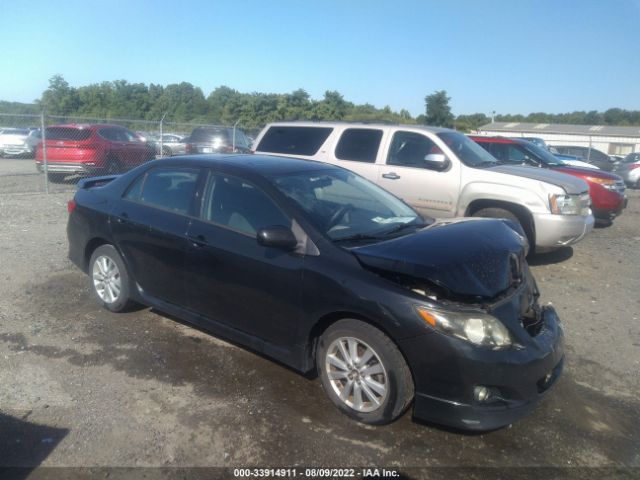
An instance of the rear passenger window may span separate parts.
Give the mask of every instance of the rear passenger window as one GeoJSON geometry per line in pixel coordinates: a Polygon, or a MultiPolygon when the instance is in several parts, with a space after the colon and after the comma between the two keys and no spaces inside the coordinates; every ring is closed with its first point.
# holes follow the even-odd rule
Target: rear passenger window
{"type": "Polygon", "coordinates": [[[338,159],[371,163],[375,163],[382,136],[382,131],[374,129],[358,129],[352,128],[344,131],[337,145],[335,154],[338,159]]]}
{"type": "Polygon", "coordinates": [[[197,171],[189,169],[177,169],[159,168],[148,171],[145,176],[134,183],[124,197],[134,200],[168,210],[174,211],[178,213],[187,214],[194,195],[198,175],[197,171]]]}
{"type": "Polygon", "coordinates": [[[269,128],[260,142],[256,150],[261,152],[304,155],[308,156],[315,155],[331,133],[333,129],[328,127],[300,127],[296,126],[286,127],[277,126],[269,128]]]}

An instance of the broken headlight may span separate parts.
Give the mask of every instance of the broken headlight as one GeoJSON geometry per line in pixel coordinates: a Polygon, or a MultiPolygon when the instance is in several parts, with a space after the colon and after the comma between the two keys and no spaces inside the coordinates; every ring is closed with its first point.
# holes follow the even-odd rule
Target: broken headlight
{"type": "Polygon", "coordinates": [[[488,314],[478,311],[457,312],[451,311],[444,311],[418,306],[417,311],[421,318],[432,328],[442,333],[462,339],[475,345],[495,349],[508,348],[512,343],[508,330],[498,319],[488,314]]]}

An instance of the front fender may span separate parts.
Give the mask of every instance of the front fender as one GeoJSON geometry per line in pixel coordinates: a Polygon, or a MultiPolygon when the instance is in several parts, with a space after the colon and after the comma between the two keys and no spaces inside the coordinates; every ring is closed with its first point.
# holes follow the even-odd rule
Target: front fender
{"type": "Polygon", "coordinates": [[[458,216],[462,216],[467,212],[470,205],[475,201],[482,200],[509,203],[518,205],[526,209],[532,213],[549,213],[547,193],[543,191],[535,191],[529,188],[522,187],[495,182],[482,181],[468,182],[462,189],[456,214],[458,216]]]}

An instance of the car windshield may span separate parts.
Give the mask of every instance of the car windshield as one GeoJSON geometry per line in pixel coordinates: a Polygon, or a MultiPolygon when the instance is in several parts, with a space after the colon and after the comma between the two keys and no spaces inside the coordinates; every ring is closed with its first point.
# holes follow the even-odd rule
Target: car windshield
{"type": "Polygon", "coordinates": [[[378,238],[404,230],[426,225],[424,219],[402,201],[365,179],[349,171],[340,169],[304,172],[274,177],[273,182],[280,191],[293,201],[305,212],[312,223],[332,240],[339,241],[378,238]]]}
{"type": "Polygon", "coordinates": [[[541,161],[544,165],[551,166],[561,166],[566,164],[557,158],[547,150],[531,142],[527,144],[522,146],[527,153],[535,159],[541,161]]]}
{"type": "Polygon", "coordinates": [[[441,132],[436,135],[444,141],[447,145],[465,165],[472,167],[487,167],[497,165],[501,163],[475,142],[464,135],[457,132],[441,132]]]}

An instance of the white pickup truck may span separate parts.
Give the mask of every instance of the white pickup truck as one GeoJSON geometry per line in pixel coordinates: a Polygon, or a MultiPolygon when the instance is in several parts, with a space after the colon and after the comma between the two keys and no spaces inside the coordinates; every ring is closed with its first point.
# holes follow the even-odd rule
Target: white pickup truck
{"type": "Polygon", "coordinates": [[[331,163],[351,170],[387,189],[422,213],[437,218],[469,216],[509,218],[518,221],[527,235],[530,245],[539,252],[573,244],[580,240],[593,229],[594,219],[589,207],[590,202],[587,184],[582,179],[549,170],[533,167],[500,165],[495,158],[463,134],[449,129],[411,125],[391,125],[313,122],[280,122],[267,125],[256,138],[253,149],[257,153],[303,158],[331,163]]]}

